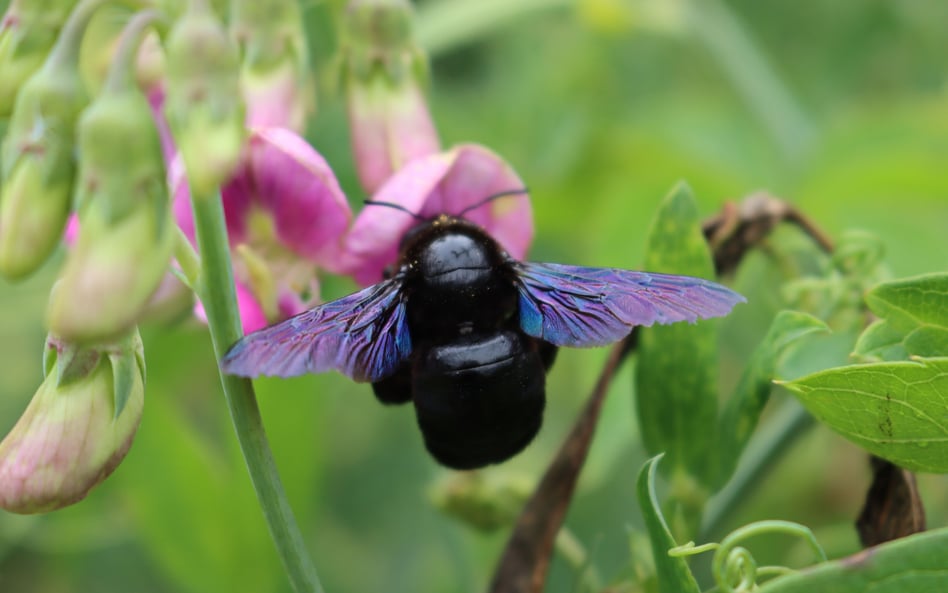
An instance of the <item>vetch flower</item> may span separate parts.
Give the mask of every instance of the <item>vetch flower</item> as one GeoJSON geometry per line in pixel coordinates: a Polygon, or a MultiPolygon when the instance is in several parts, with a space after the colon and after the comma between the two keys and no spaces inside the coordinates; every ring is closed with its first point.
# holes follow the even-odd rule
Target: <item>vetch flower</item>
{"type": "MultiPolygon", "coordinates": [[[[333,172],[321,155],[299,136],[290,130],[281,128],[261,128],[250,131],[245,152],[236,173],[222,188],[223,205],[235,270],[238,302],[245,332],[249,332],[302,311],[318,298],[317,267],[338,270],[342,254],[341,240],[351,220],[351,211],[333,172]]],[[[194,241],[194,225],[186,176],[179,158],[172,163],[170,176],[174,197],[174,213],[179,225],[187,236],[194,241]]]]}
{"type": "Polygon", "coordinates": [[[238,165],[245,138],[244,109],[239,82],[239,60],[238,51],[207,0],[189,0],[186,12],[175,24],[168,36],[166,46],[168,83],[165,110],[174,139],[186,166],[191,190],[201,198],[211,197],[231,175],[238,165]]]}
{"type": "Polygon", "coordinates": [[[18,94],[9,129],[0,148],[3,181],[0,196],[0,273],[11,279],[23,278],[37,269],[49,256],[57,245],[68,216],[72,185],[75,176],[74,139],[77,118],[88,100],[79,76],[77,58],[83,33],[99,3],[86,1],[74,12],[53,49],[41,68],[30,77],[18,94]]]}
{"type": "Polygon", "coordinates": [[[44,359],[45,378],[22,416],[0,445],[0,507],[16,513],[34,513],[54,510],[77,502],[112,472],[126,455],[141,419],[144,396],[145,369],[142,344],[136,329],[116,344],[88,348],[68,343],[50,334],[44,359]]]}
{"type": "MultiPolygon", "coordinates": [[[[485,147],[470,144],[458,146],[449,151],[417,159],[407,164],[385,183],[373,197],[373,201],[394,203],[424,218],[432,218],[440,214],[459,215],[483,227],[514,258],[523,259],[533,238],[532,209],[527,195],[508,196],[474,207],[491,195],[523,188],[524,184],[510,166],[497,155],[485,147]]],[[[346,239],[346,263],[344,269],[364,286],[381,281],[384,268],[396,262],[401,237],[419,221],[409,215],[389,208],[368,205],[360,213],[346,239]]]]}
{"type": "Polygon", "coordinates": [[[367,193],[374,193],[396,171],[413,159],[440,151],[440,142],[425,100],[423,88],[427,71],[425,56],[414,42],[411,29],[411,7],[405,0],[354,0],[347,5],[343,74],[348,106],[348,116],[355,163],[361,184],[367,193]]]}
{"type": "Polygon", "coordinates": [[[78,237],[67,257],[58,288],[51,296],[46,317],[51,331],[72,342],[109,341],[127,332],[137,321],[168,268],[173,247],[174,229],[160,143],[147,99],[137,88],[133,75],[134,57],[150,15],[144,12],[133,19],[123,34],[122,45],[103,91],[82,115],[78,126],[79,172],[74,203],[80,220],[78,237]]]}
{"type": "Polygon", "coordinates": [[[75,3],[70,0],[12,0],[0,22],[0,118],[9,116],[14,106],[16,95],[22,84],[42,65],[75,3]]]}
{"type": "Polygon", "coordinates": [[[231,34],[241,51],[241,63],[240,82],[246,106],[246,126],[251,127],[284,127],[300,132],[304,129],[306,113],[311,110],[314,97],[307,46],[300,6],[297,0],[235,0],[231,3],[230,22],[231,34]]]}

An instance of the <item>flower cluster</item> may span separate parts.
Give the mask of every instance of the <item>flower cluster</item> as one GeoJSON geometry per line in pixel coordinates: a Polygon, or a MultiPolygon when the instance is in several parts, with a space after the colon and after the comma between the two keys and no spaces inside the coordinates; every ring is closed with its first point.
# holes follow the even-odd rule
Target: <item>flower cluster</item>
{"type": "MultiPolygon", "coordinates": [[[[118,38],[87,35],[91,19],[108,0],[48,0],[39,16],[29,2],[12,1],[0,27],[0,115],[11,119],[2,147],[2,184],[0,192],[0,275],[13,281],[32,275],[65,242],[67,256],[49,298],[46,377],[20,421],[0,445],[0,507],[17,512],[45,512],[80,500],[112,471],[128,451],[141,416],[145,391],[144,350],[136,326],[156,316],[170,318],[183,307],[193,307],[196,319],[204,319],[205,278],[197,251],[201,231],[192,210],[201,200],[219,200],[229,244],[237,302],[244,331],[252,331],[299,313],[320,301],[319,273],[347,274],[364,286],[380,280],[384,269],[395,261],[400,238],[416,223],[416,218],[393,209],[366,206],[353,222],[348,200],[327,161],[300,135],[315,105],[308,51],[297,0],[233,0],[225,23],[209,0],[158,3],[162,10],[143,10],[130,18],[118,38]],[[80,73],[80,43],[107,56],[107,73],[92,83],[80,73]],[[158,19],[173,25],[155,28],[158,19]]],[[[524,183],[501,157],[483,146],[465,143],[443,150],[425,101],[425,59],[412,37],[410,7],[404,0],[352,0],[347,8],[340,51],[353,151],[362,190],[374,200],[396,204],[419,217],[461,213],[490,232],[515,257],[523,257],[532,238],[531,209],[526,195],[472,207],[490,195],[522,188],[524,183]]]]}

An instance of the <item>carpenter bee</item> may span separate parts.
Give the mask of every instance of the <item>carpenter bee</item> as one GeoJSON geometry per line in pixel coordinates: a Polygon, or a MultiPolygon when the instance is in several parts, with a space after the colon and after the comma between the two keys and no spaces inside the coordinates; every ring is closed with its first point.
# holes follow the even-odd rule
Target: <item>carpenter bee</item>
{"type": "MultiPolygon", "coordinates": [[[[413,403],[427,449],[438,462],[455,469],[472,469],[507,460],[525,448],[540,429],[545,401],[545,378],[559,346],[586,347],[607,345],[625,338],[635,326],[723,316],[744,297],[719,284],[700,278],[616,269],[515,261],[484,229],[462,218],[464,213],[422,221],[403,237],[396,266],[386,280],[241,338],[224,357],[221,364],[225,373],[250,377],[261,375],[288,377],[334,369],[359,382],[371,382],[377,398],[387,404],[413,403]]],[[[400,209],[397,204],[375,203],[400,209]]]]}

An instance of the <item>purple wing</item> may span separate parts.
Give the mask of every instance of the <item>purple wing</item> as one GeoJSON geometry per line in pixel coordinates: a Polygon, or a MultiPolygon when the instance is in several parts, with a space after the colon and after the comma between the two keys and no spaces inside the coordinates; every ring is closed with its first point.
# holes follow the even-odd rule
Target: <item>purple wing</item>
{"type": "Polygon", "coordinates": [[[378,381],[392,374],[411,353],[411,342],[406,323],[405,306],[400,279],[391,279],[337,300],[326,303],[279,323],[248,335],[237,342],[222,359],[221,366],[225,373],[249,377],[263,375],[287,377],[335,369],[357,381],[378,381]]]}
{"type": "Polygon", "coordinates": [[[514,262],[513,266],[518,275],[520,325],[525,333],[558,346],[580,347],[599,346],[615,342],[627,336],[634,326],[671,323],[727,315],[735,304],[745,301],[744,297],[719,284],[700,278],[650,273],[607,268],[597,268],[541,263],[514,262]]]}

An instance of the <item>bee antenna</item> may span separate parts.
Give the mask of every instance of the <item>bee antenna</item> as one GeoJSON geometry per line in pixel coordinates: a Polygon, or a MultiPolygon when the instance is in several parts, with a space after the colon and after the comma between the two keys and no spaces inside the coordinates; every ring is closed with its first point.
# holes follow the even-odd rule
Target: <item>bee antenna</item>
{"type": "Polygon", "coordinates": [[[529,189],[525,187],[511,190],[507,190],[492,194],[481,200],[463,209],[457,216],[461,218],[465,214],[499,198],[514,195],[524,195],[529,193],[529,189]]]}
{"type": "Polygon", "coordinates": [[[372,205],[388,207],[408,214],[417,220],[421,221],[425,221],[425,218],[416,213],[411,211],[399,204],[388,202],[369,200],[363,200],[364,205],[372,205]]]}

